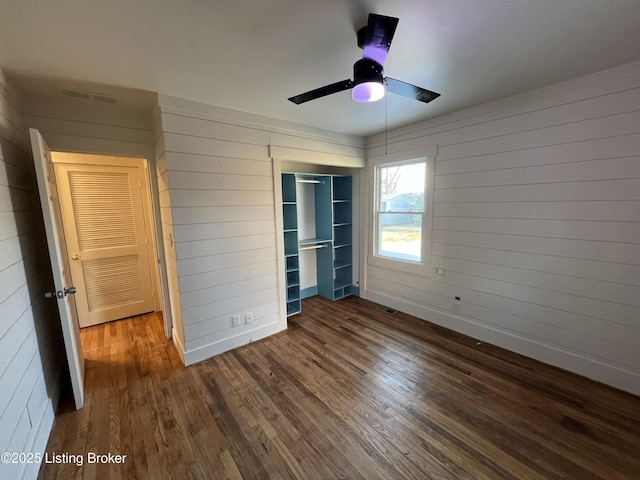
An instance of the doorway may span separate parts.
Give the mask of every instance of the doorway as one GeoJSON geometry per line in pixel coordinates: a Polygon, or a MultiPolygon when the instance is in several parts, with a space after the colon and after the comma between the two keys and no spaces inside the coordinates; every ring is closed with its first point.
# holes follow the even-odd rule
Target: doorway
{"type": "Polygon", "coordinates": [[[72,279],[77,290],[76,299],[80,328],[149,312],[161,310],[151,198],[147,169],[147,161],[143,158],[59,152],[52,152],[52,156],[66,239],[66,248],[72,279]]]}

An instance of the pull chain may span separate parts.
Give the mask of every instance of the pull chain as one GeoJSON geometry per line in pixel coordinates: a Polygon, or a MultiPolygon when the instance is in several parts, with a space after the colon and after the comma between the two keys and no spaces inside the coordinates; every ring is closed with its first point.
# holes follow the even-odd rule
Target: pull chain
{"type": "Polygon", "coordinates": [[[385,155],[388,154],[387,148],[388,144],[388,97],[385,93],[385,155]]]}

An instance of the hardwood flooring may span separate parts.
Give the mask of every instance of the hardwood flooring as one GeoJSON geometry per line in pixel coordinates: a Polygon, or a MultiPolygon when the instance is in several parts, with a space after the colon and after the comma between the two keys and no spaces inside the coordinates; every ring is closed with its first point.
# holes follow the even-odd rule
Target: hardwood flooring
{"type": "Polygon", "coordinates": [[[289,318],[289,330],[187,368],[183,367],[171,342],[165,339],[160,316],[152,314],[84,329],[82,335],[86,360],[86,407],[78,412],[67,407],[57,417],[46,452],[81,455],[85,461],[81,467],[74,464],[43,464],[39,477],[45,479],[323,479],[513,479],[544,480],[557,479],[640,479],[640,398],[610,388],[399,313],[392,316],[376,309],[377,305],[355,297],[335,302],[316,297],[305,300],[302,314],[289,318]],[[87,452],[127,455],[123,464],[87,464],[87,452]]]}

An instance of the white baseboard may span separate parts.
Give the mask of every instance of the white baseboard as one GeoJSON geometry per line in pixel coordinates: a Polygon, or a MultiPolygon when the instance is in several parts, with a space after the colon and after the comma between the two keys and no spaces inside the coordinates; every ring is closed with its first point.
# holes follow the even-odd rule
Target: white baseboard
{"type": "MultiPolygon", "coordinates": [[[[46,448],[53,426],[55,418],[55,412],[52,404],[47,402],[41,413],[39,418],[36,423],[35,433],[30,442],[25,448],[25,452],[39,453],[44,458],[46,448]]],[[[42,463],[35,464],[31,464],[26,464],[21,473],[19,478],[24,480],[37,478],[42,463]]]]}
{"type": "Polygon", "coordinates": [[[640,395],[640,375],[613,365],[550,345],[546,344],[493,327],[478,322],[470,318],[418,304],[380,292],[367,289],[364,293],[363,297],[374,302],[391,307],[419,318],[466,335],[542,362],[547,364],[552,365],[633,394],[640,395]]]}
{"type": "Polygon", "coordinates": [[[233,336],[223,338],[218,341],[190,350],[184,352],[183,360],[186,366],[196,363],[232,349],[242,346],[267,337],[286,329],[286,323],[277,321],[248,330],[233,336]]]}
{"type": "Polygon", "coordinates": [[[172,328],[172,340],[179,354],[182,361],[182,362],[186,364],[185,359],[185,348],[176,332],[175,328],[172,328]]]}

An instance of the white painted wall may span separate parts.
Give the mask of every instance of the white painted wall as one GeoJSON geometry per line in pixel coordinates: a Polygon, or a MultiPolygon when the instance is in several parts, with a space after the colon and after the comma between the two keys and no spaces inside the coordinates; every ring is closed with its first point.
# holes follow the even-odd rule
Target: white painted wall
{"type": "MultiPolygon", "coordinates": [[[[53,284],[27,130],[20,115],[14,90],[0,70],[0,452],[30,452],[43,453],[51,430],[62,386],[68,375],[65,365],[64,351],[56,301],[44,299],[44,293],[52,288],[53,284]]],[[[0,463],[0,478],[36,478],[40,464],[14,464],[0,463]]]]}
{"type": "MultiPolygon", "coordinates": [[[[296,183],[296,190],[298,234],[299,240],[316,238],[315,192],[315,187],[312,183],[296,183]]],[[[300,289],[303,290],[317,286],[317,250],[313,249],[309,250],[299,251],[300,281],[300,289]]]]}
{"type": "Polygon", "coordinates": [[[282,207],[278,199],[280,160],[296,160],[333,165],[364,163],[363,140],[260,117],[159,95],[160,112],[157,154],[164,238],[174,295],[182,300],[174,315],[174,325],[182,325],[184,337],[179,335],[184,348],[183,357],[187,365],[224,351],[259,339],[286,328],[286,312],[281,294],[284,290],[280,268],[284,260],[280,257],[282,234],[276,223],[282,207]],[[236,312],[241,318],[241,325],[233,328],[231,318],[236,312]],[[255,322],[245,325],[244,319],[247,312],[253,312],[255,322]],[[272,159],[269,154],[279,150],[283,158],[272,159]],[[169,234],[173,237],[174,249],[168,248],[169,234]]]}
{"type": "Polygon", "coordinates": [[[153,159],[152,112],[128,108],[118,105],[102,105],[90,102],[68,100],[64,98],[57,100],[48,97],[26,96],[22,98],[21,109],[25,124],[32,128],[38,129],[53,150],[144,157],[153,159]]]}
{"type": "MultiPolygon", "coordinates": [[[[419,149],[431,145],[438,145],[435,169],[432,256],[423,275],[410,275],[400,266],[392,270],[366,265],[366,297],[483,340],[640,395],[640,61],[391,131],[386,149],[390,153],[419,149]],[[452,299],[456,294],[463,298],[460,313],[452,312],[452,299]],[[432,267],[445,267],[445,276],[434,276],[432,267]]],[[[383,134],[367,139],[367,157],[372,160],[385,152],[383,134]]],[[[372,207],[368,195],[363,217],[368,226],[372,207]]]]}

